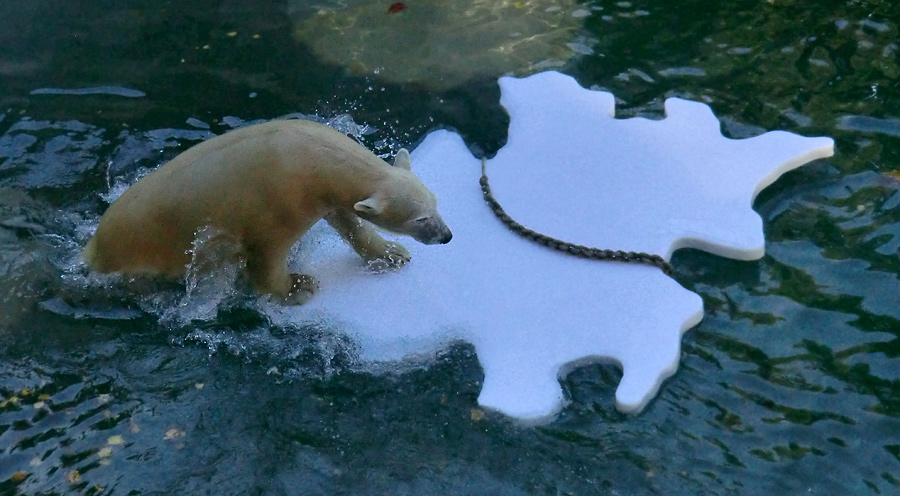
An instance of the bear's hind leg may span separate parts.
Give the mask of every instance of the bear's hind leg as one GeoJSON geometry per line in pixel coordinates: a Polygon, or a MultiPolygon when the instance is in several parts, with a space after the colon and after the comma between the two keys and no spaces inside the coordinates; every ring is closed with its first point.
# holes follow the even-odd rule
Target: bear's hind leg
{"type": "Polygon", "coordinates": [[[338,209],[325,216],[325,220],[338,231],[342,238],[348,242],[357,254],[367,262],[370,267],[376,270],[382,270],[403,267],[411,258],[407,249],[401,244],[386,240],[378,234],[372,226],[355,215],[342,209],[338,209]]]}
{"type": "Polygon", "coordinates": [[[246,271],[255,289],[262,293],[269,294],[291,305],[300,305],[310,300],[314,293],[318,290],[319,284],[314,276],[302,274],[288,273],[286,260],[289,249],[279,249],[255,247],[248,247],[246,271]]]}

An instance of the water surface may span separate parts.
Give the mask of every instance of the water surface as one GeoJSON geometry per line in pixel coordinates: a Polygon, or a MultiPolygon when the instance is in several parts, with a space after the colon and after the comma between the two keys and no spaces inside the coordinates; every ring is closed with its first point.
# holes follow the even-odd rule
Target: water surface
{"type": "Polygon", "coordinates": [[[763,217],[768,242],[763,260],[741,263],[685,249],[674,256],[675,279],[704,298],[706,318],[685,336],[681,368],[642,415],[623,415],[612,406],[619,372],[609,365],[579,368],[561,382],[571,402],[550,425],[526,427],[476,405],[483,373],[471,347],[461,342],[412,363],[377,371],[359,363],[353,341],[324,329],[275,326],[253,310],[239,290],[186,294],[184,287],[157,287],[156,297],[85,275],[75,257],[106,204],[103,198],[200,140],[243,124],[298,113],[359,125],[361,139],[379,154],[415,144],[432,128],[456,128],[474,152],[492,154],[504,144],[507,121],[493,77],[476,77],[443,89],[388,81],[319,58],[295,37],[296,12],[282,2],[206,0],[198,2],[6,2],[0,6],[0,325],[0,494],[430,494],[569,495],[893,494],[900,485],[900,189],[897,121],[900,117],[900,15],[890,1],[584,2],[583,29],[572,38],[592,43],[559,68],[586,86],[614,92],[621,116],[661,117],[664,98],[675,96],[707,102],[722,121],[723,134],[738,139],[777,129],[836,139],[836,155],[790,173],[761,194],[754,207],[763,217]]]}

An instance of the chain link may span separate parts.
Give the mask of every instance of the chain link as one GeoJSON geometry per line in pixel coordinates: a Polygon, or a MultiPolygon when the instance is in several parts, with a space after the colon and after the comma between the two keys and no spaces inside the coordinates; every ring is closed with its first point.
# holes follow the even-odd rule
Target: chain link
{"type": "Polygon", "coordinates": [[[593,260],[643,264],[658,267],[667,275],[672,276],[672,267],[663,257],[653,254],[594,248],[567,242],[536,232],[520,224],[511,218],[503,209],[493,195],[489,185],[486,169],[486,160],[482,157],[482,175],[480,179],[480,183],[484,198],[498,219],[519,235],[546,247],[576,256],[593,260]]]}

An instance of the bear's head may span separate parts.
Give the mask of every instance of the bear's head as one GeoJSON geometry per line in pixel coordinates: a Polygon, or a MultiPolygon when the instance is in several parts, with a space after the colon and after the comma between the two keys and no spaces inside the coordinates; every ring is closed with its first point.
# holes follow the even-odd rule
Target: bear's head
{"type": "Polygon", "coordinates": [[[405,149],[401,149],[396,157],[390,174],[376,185],[374,192],[370,197],[356,203],[353,208],[358,216],[390,232],[409,236],[424,244],[446,244],[452,239],[452,233],[437,211],[437,198],[411,171],[411,164],[409,154],[405,149]]]}

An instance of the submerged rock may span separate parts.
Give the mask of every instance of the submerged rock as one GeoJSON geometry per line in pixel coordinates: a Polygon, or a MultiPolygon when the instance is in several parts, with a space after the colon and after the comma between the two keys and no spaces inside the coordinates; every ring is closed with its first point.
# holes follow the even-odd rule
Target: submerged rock
{"type": "Polygon", "coordinates": [[[390,2],[335,0],[311,7],[305,2],[291,0],[289,10],[295,20],[294,37],[305,44],[323,61],[343,66],[355,75],[370,75],[387,82],[420,84],[435,89],[447,89],[477,78],[495,78],[502,75],[524,76],[538,71],[561,66],[574,55],[591,51],[589,44],[576,39],[584,19],[591,12],[572,0],[523,0],[518,2],[485,0],[450,2],[435,0],[410,0],[400,8],[390,2]]]}

